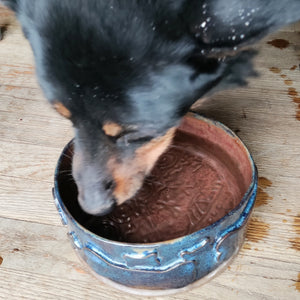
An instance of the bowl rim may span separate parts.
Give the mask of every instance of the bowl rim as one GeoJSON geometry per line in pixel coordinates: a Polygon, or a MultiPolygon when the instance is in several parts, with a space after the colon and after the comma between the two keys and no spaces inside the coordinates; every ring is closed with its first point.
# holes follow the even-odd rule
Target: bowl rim
{"type": "MultiPolygon", "coordinates": [[[[76,220],[66,207],[60,195],[59,191],[58,180],[60,166],[64,157],[64,153],[68,150],[74,139],[73,139],[67,143],[60,155],[55,169],[53,194],[63,212],[74,225],[95,239],[99,239],[108,244],[112,244],[122,246],[126,246],[140,248],[144,248],[167,244],[173,244],[195,236],[209,231],[220,224],[226,219],[231,216],[244,205],[246,201],[252,202],[247,204],[244,209],[244,212],[249,215],[255,203],[255,197],[251,197],[257,185],[258,173],[252,156],[244,143],[230,128],[218,121],[214,120],[193,112],[189,112],[188,115],[216,127],[220,128],[233,138],[237,139],[248,157],[251,166],[252,174],[251,182],[247,190],[238,205],[217,221],[192,233],[172,239],[163,241],[147,243],[135,243],[115,241],[98,235],[86,228],[76,220]],[[248,212],[245,212],[247,208],[248,212]]],[[[236,223],[242,216],[242,215],[234,222],[236,223]]]]}

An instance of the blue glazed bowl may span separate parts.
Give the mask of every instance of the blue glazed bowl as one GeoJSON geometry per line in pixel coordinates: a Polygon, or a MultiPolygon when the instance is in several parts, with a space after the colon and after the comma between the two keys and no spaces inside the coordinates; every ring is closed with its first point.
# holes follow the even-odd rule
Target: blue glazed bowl
{"type": "Polygon", "coordinates": [[[219,141],[218,134],[225,136],[227,152],[238,147],[238,155],[232,154],[235,159],[241,159],[248,164],[247,171],[237,163],[240,172],[248,172],[249,181],[247,189],[238,205],[223,217],[206,227],[187,235],[170,240],[152,243],[132,243],[116,241],[97,235],[83,226],[90,216],[82,212],[76,199],[65,199],[66,191],[76,196],[76,186],[65,185],[64,174],[71,172],[72,154],[72,141],[65,147],[58,161],[55,173],[55,179],[53,192],[56,206],[64,225],[68,225],[68,235],[78,255],[104,282],[131,293],[147,295],[162,295],[180,291],[204,283],[226,267],[230,261],[238,252],[244,241],[248,221],[255,201],[257,186],[257,171],[251,156],[245,146],[232,131],[220,123],[195,115],[191,115],[199,129],[206,125],[205,132],[210,131],[215,135],[213,140],[219,141]]]}

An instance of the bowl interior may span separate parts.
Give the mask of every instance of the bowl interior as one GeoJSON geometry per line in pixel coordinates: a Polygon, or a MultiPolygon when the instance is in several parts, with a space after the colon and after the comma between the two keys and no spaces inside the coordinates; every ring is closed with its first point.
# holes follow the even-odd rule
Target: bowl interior
{"type": "Polygon", "coordinates": [[[100,236],[112,240],[134,243],[144,243],[165,241],[183,236],[199,230],[215,222],[223,217],[240,203],[252,180],[252,167],[247,150],[238,138],[224,128],[204,119],[186,116],[181,124],[176,133],[172,144],[167,151],[160,158],[150,174],[146,179],[143,186],[136,196],[118,207],[111,214],[101,217],[91,216],[82,211],[77,200],[77,189],[71,174],[71,169],[73,148],[71,143],[60,162],[57,178],[59,194],[66,207],[75,220],[86,228],[100,236]]]}

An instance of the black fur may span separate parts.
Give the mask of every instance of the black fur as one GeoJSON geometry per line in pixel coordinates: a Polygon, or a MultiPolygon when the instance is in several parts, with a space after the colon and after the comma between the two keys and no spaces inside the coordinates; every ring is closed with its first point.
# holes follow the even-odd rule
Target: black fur
{"type": "Polygon", "coordinates": [[[8,0],[3,2],[15,11],[34,52],[39,82],[49,102],[60,101],[70,110],[75,131],[75,151],[83,152],[84,162],[80,170],[74,173],[82,198],[81,206],[90,213],[100,213],[111,207],[113,203],[111,175],[106,166],[108,159],[113,155],[121,161],[134,155],[135,150],[146,140],[164,134],[169,127],[176,126],[193,102],[218,90],[245,84],[245,78],[255,74],[252,69],[251,59],[255,52],[243,48],[282,26],[300,19],[300,0],[213,0],[209,1],[193,0],[129,0],[74,0],[70,1],[54,0],[8,0]],[[101,127],[108,120],[125,126],[135,126],[135,132],[126,131],[121,139],[115,139],[105,135],[101,127]]]}

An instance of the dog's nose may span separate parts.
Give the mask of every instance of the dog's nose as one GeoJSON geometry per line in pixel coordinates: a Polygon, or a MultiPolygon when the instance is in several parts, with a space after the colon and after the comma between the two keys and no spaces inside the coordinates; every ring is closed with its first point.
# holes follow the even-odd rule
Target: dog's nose
{"type": "Polygon", "coordinates": [[[91,182],[91,180],[85,180],[85,184],[82,182],[77,182],[78,192],[78,200],[81,207],[86,213],[99,216],[107,214],[111,212],[116,205],[116,201],[112,195],[112,191],[114,186],[114,182],[110,180],[104,180],[96,182],[91,182]]]}
{"type": "Polygon", "coordinates": [[[81,207],[85,212],[91,215],[101,216],[110,213],[113,209],[115,207],[116,203],[113,197],[108,193],[104,191],[94,190],[96,189],[91,189],[83,190],[80,189],[78,196],[78,200],[81,207]]]}

